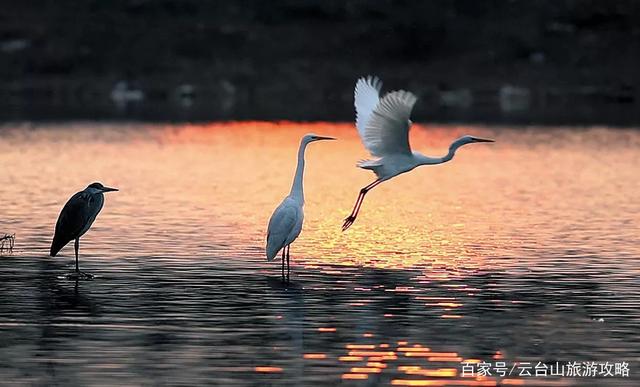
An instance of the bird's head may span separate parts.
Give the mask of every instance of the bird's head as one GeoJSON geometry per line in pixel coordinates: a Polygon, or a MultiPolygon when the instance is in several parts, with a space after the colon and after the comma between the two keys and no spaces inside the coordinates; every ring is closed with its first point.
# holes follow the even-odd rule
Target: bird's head
{"type": "Polygon", "coordinates": [[[461,137],[453,143],[459,146],[460,146],[473,143],[488,142],[494,142],[494,140],[477,137],[469,135],[464,135],[466,136],[461,137]]]}
{"type": "Polygon", "coordinates": [[[306,134],[302,139],[302,142],[307,144],[313,142],[323,140],[337,140],[333,137],[321,136],[311,133],[308,133],[310,134],[306,134]]]}
{"type": "Polygon", "coordinates": [[[93,194],[108,192],[114,191],[118,191],[118,189],[114,188],[106,187],[100,183],[99,182],[95,182],[87,186],[86,190],[93,194]]]}

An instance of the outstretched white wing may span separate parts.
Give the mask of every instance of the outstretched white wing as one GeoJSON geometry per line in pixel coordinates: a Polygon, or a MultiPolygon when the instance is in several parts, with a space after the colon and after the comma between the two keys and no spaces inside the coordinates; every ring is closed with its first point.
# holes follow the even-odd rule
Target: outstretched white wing
{"type": "Polygon", "coordinates": [[[382,157],[388,154],[411,154],[411,149],[409,143],[408,135],[410,126],[410,115],[413,107],[417,100],[416,96],[410,92],[402,90],[388,93],[378,102],[370,116],[361,135],[366,147],[373,156],[382,157]]]}
{"type": "Polygon", "coordinates": [[[364,138],[365,128],[375,107],[379,101],[379,95],[382,85],[380,78],[370,76],[359,78],[356,84],[354,94],[354,104],[356,112],[356,126],[359,134],[364,143],[364,138]]]}

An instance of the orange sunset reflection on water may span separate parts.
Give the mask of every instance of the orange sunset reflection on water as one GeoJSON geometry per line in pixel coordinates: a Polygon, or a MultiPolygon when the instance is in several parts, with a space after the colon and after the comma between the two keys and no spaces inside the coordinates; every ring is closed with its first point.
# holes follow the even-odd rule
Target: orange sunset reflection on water
{"type": "MultiPolygon", "coordinates": [[[[11,148],[11,137],[2,158],[4,164],[17,165],[28,159],[32,167],[21,177],[35,184],[29,187],[35,197],[51,206],[43,210],[48,218],[53,217],[70,194],[96,179],[121,188],[119,195],[109,195],[97,227],[125,230],[133,236],[143,233],[145,224],[164,225],[168,232],[189,233],[191,228],[202,226],[210,230],[197,230],[215,242],[221,239],[214,228],[227,226],[234,236],[232,244],[241,248],[262,249],[267,221],[274,208],[289,191],[295,167],[296,152],[300,137],[308,131],[339,137],[339,142],[313,144],[307,149],[305,180],[305,229],[292,248],[294,265],[316,266],[326,264],[362,265],[383,268],[432,267],[435,276],[475,270],[483,265],[483,257],[462,236],[472,229],[482,230],[482,238],[490,237],[485,213],[482,222],[472,221],[462,208],[475,208],[485,195],[469,198],[456,193],[456,185],[465,185],[464,191],[486,190],[487,186],[476,169],[479,163],[489,166],[496,149],[476,147],[458,158],[458,166],[417,170],[382,185],[368,196],[358,222],[346,234],[340,231],[341,221],[349,212],[360,188],[374,179],[374,174],[354,167],[356,161],[367,156],[351,125],[323,123],[311,124],[232,123],[224,124],[154,127],[138,132],[134,129],[97,127],[93,128],[59,128],[14,134],[29,142],[29,146],[19,151],[11,148]],[[56,175],[56,184],[51,188],[41,177],[56,175]]],[[[414,143],[417,148],[434,149],[434,154],[445,153],[448,143],[463,130],[432,130],[428,136],[416,129],[414,143]]],[[[25,187],[5,186],[2,193],[18,206],[30,205],[21,194],[25,187]]]]}
{"type": "MultiPolygon", "coordinates": [[[[448,164],[421,167],[381,184],[368,194],[356,223],[343,234],[341,221],[349,214],[360,189],[375,179],[373,173],[354,167],[357,160],[369,157],[351,124],[248,122],[168,125],[79,123],[4,125],[0,139],[0,196],[3,210],[0,232],[16,233],[15,252],[3,269],[11,281],[0,281],[8,297],[0,311],[0,330],[10,326],[32,326],[39,316],[57,326],[80,328],[72,344],[59,351],[74,361],[87,358],[122,378],[114,365],[131,354],[165,351],[159,360],[150,355],[138,362],[148,367],[167,361],[178,370],[201,359],[187,384],[207,384],[212,369],[233,373],[229,386],[250,374],[261,385],[289,379],[295,385],[332,382],[353,385],[431,386],[578,385],[567,379],[546,379],[461,377],[461,362],[542,360],[548,353],[552,360],[610,359],[614,356],[637,358],[638,267],[640,224],[639,131],[601,128],[505,128],[415,125],[410,134],[413,149],[432,156],[444,155],[452,140],[466,133],[495,139],[497,143],[465,145],[448,164]],[[105,206],[91,230],[81,239],[80,262],[98,277],[74,293],[57,276],[72,264],[73,247],[67,246],[60,257],[45,260],[57,215],[68,198],[94,180],[121,190],[106,196],[105,206]],[[305,224],[300,237],[291,245],[292,286],[279,283],[280,261],[267,263],[263,252],[268,217],[291,188],[300,138],[308,132],[337,137],[339,141],[313,143],[307,148],[305,179],[305,224]],[[100,333],[108,355],[95,352],[95,330],[100,333]],[[106,365],[90,356],[111,356],[106,365]],[[63,309],[49,308],[51,298],[63,309]],[[28,280],[33,276],[39,279],[35,288],[28,280]]],[[[40,332],[17,332],[11,350],[23,348],[23,333],[38,343],[40,332]]],[[[123,384],[137,385],[149,382],[128,369],[123,384]]],[[[0,359],[12,363],[12,351],[0,359]]]]}
{"type": "MultiPolygon", "coordinates": [[[[313,123],[266,123],[251,122],[201,125],[112,127],[108,125],[39,128],[12,132],[2,144],[2,161],[9,171],[2,179],[24,184],[3,184],[0,191],[8,204],[8,215],[20,215],[25,224],[46,231],[69,195],[95,179],[119,187],[122,192],[110,195],[96,228],[126,231],[130,237],[147,239],[173,232],[173,236],[196,235],[202,242],[233,246],[230,255],[253,255],[260,260],[269,215],[290,189],[300,136],[308,132],[334,136],[340,141],[315,143],[307,149],[305,180],[305,226],[299,239],[292,245],[293,264],[316,268],[327,264],[358,265],[382,268],[416,268],[428,271],[433,279],[455,278],[501,264],[497,258],[516,249],[526,254],[528,246],[552,244],[559,232],[570,234],[565,225],[579,221],[582,229],[575,235],[583,240],[592,232],[580,218],[585,212],[598,219],[605,207],[613,215],[622,209],[610,205],[634,206],[627,200],[638,186],[632,170],[615,166],[638,160],[637,153],[625,147],[617,152],[618,158],[598,164],[586,150],[599,145],[597,140],[638,142],[638,137],[624,132],[621,140],[606,131],[575,132],[559,131],[553,133],[559,145],[555,150],[543,147],[551,133],[527,131],[517,134],[479,127],[424,127],[416,124],[410,135],[413,148],[430,155],[443,155],[452,140],[465,133],[497,138],[495,144],[474,144],[461,148],[453,161],[443,165],[422,167],[381,184],[368,195],[356,224],[344,234],[339,230],[343,219],[350,211],[360,188],[374,180],[373,173],[354,167],[357,160],[368,157],[351,124],[313,123]],[[601,197],[592,194],[608,184],[619,186],[625,177],[630,184],[601,197]],[[21,214],[21,209],[35,202],[40,204],[35,212],[21,214]],[[550,215],[561,210],[562,216],[550,215]],[[614,169],[617,176],[607,176],[614,169]]],[[[184,240],[190,254],[207,253],[184,240]]],[[[639,225],[634,220],[626,230],[630,235],[639,225]]],[[[599,234],[597,244],[609,243],[599,234]]],[[[85,248],[101,244],[97,239],[85,248]]]]}

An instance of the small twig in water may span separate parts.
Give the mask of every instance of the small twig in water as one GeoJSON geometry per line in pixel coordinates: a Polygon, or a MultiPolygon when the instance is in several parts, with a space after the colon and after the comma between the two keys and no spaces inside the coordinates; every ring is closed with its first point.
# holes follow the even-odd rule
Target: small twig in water
{"type": "Polygon", "coordinates": [[[0,255],[4,254],[5,252],[10,255],[13,251],[13,249],[15,241],[15,234],[10,235],[6,234],[4,236],[0,237],[0,255]]]}

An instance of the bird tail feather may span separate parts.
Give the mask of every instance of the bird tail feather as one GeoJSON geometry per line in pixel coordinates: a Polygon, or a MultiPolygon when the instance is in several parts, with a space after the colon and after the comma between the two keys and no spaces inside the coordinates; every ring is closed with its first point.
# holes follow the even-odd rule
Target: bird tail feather
{"type": "Polygon", "coordinates": [[[54,258],[57,254],[68,242],[65,242],[62,240],[54,238],[53,242],[52,243],[50,251],[50,256],[54,258]]]}
{"type": "Polygon", "coordinates": [[[383,171],[383,164],[382,162],[379,158],[378,160],[360,160],[357,164],[357,166],[363,169],[367,169],[373,171],[379,179],[382,179],[384,174],[383,171]]]}
{"type": "Polygon", "coordinates": [[[266,253],[267,261],[270,262],[274,260],[281,248],[281,246],[272,239],[274,238],[269,238],[269,234],[267,237],[266,253]]]}
{"type": "Polygon", "coordinates": [[[273,247],[267,246],[266,253],[267,261],[270,262],[274,260],[278,252],[278,250],[275,250],[273,247]]]}
{"type": "Polygon", "coordinates": [[[379,160],[360,160],[357,164],[357,166],[364,169],[368,169],[372,170],[376,167],[378,167],[382,165],[379,160]]]}

